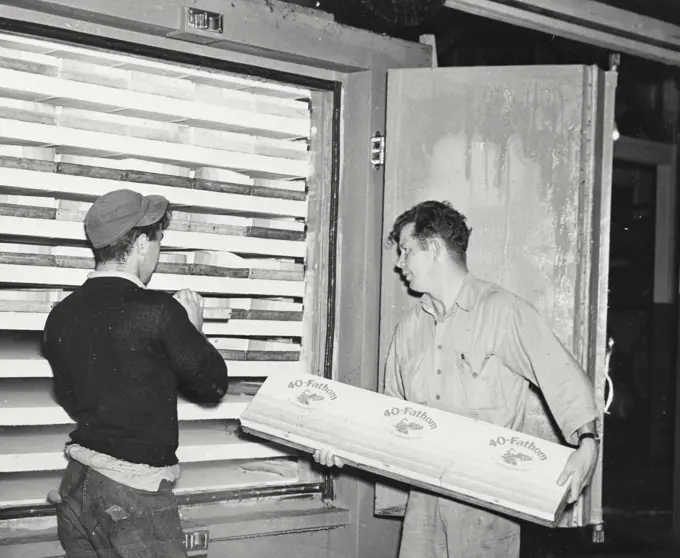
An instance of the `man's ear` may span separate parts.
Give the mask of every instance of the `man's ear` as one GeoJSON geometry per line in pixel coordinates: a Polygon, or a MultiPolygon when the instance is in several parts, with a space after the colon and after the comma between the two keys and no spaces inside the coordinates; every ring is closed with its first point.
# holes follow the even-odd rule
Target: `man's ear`
{"type": "Polygon", "coordinates": [[[443,240],[437,237],[435,237],[428,240],[428,248],[434,259],[438,259],[445,251],[446,248],[443,240]]]}
{"type": "Polygon", "coordinates": [[[149,240],[147,234],[142,234],[138,236],[135,242],[136,252],[141,256],[145,256],[149,249],[149,240]]]}

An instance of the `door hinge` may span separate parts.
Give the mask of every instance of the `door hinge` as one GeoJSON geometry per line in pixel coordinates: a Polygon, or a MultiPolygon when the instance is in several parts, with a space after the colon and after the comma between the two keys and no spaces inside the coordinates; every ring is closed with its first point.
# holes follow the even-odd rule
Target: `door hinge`
{"type": "Polygon", "coordinates": [[[376,132],[371,139],[370,161],[375,170],[378,170],[384,166],[385,158],[385,137],[380,132],[376,132]]]}
{"type": "Polygon", "coordinates": [[[185,533],[185,547],[187,551],[200,550],[207,550],[209,541],[209,530],[200,530],[189,533],[185,533]]]}

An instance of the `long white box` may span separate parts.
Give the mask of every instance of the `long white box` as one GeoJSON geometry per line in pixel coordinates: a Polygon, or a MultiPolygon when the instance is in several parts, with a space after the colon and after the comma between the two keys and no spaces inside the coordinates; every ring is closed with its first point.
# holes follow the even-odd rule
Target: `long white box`
{"type": "Polygon", "coordinates": [[[547,526],[555,526],[565,507],[569,483],[559,487],[556,482],[573,449],[515,431],[311,375],[281,372],[269,377],[240,417],[244,431],[282,444],[309,452],[326,447],[332,448],[347,464],[445,496],[547,526]]]}

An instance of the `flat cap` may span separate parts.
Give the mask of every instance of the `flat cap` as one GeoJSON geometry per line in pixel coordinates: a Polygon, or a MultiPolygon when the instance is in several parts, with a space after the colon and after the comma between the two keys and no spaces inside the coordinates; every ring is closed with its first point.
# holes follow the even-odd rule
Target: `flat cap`
{"type": "Polygon", "coordinates": [[[86,233],[94,248],[103,248],[114,243],[135,227],[140,227],[150,225],[160,220],[167,210],[169,202],[165,197],[156,195],[144,196],[132,190],[126,189],[121,189],[104,194],[95,201],[88,211],[85,217],[85,227],[86,233]]]}

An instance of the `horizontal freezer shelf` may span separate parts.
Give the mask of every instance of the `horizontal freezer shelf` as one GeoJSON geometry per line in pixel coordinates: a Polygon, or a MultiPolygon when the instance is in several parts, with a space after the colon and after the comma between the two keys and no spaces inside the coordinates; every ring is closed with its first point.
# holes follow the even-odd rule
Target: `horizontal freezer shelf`
{"type": "MultiPolygon", "coordinates": [[[[48,362],[42,357],[38,340],[32,339],[0,338],[0,378],[52,378],[52,372],[48,362]]],[[[226,360],[230,378],[240,378],[247,377],[260,378],[279,373],[298,372],[303,369],[304,365],[301,361],[238,361],[226,360]]]]}
{"type": "MultiPolygon", "coordinates": [[[[152,289],[174,292],[187,288],[202,293],[229,294],[234,295],[255,295],[275,297],[303,297],[305,288],[304,282],[296,281],[215,277],[196,275],[188,275],[155,273],[148,286],[152,289]]],[[[92,269],[62,268],[43,266],[0,264],[0,282],[24,285],[79,286],[86,280],[92,269]]]]}
{"type": "Polygon", "coordinates": [[[309,162],[302,160],[287,159],[188,145],[183,145],[167,142],[65,127],[4,118],[0,118],[0,138],[3,143],[29,145],[40,147],[51,146],[68,149],[68,153],[89,156],[111,155],[145,159],[173,164],[180,164],[195,167],[211,167],[228,169],[253,176],[279,178],[305,178],[309,171],[309,162]]]}
{"type": "MultiPolygon", "coordinates": [[[[56,425],[73,424],[72,420],[68,415],[52,398],[52,381],[47,379],[18,379],[3,379],[0,383],[0,426],[19,426],[56,425]]],[[[251,396],[227,394],[217,406],[200,406],[182,399],[178,403],[179,420],[186,421],[190,420],[235,419],[244,411],[252,398],[251,396]]]]}
{"type": "MultiPolygon", "coordinates": [[[[228,131],[221,127],[211,128],[194,126],[187,122],[181,123],[144,118],[130,112],[114,114],[100,111],[87,110],[74,104],[59,105],[59,100],[53,99],[46,103],[12,98],[1,95],[3,86],[0,86],[0,117],[23,122],[30,122],[67,129],[84,130],[135,139],[143,139],[192,147],[217,149],[221,151],[263,156],[281,160],[308,160],[308,146],[306,141],[292,141],[268,138],[246,133],[228,131]]],[[[96,147],[106,149],[105,144],[96,147]]]]}
{"type": "MultiPolygon", "coordinates": [[[[173,230],[165,230],[163,237],[163,249],[192,250],[207,250],[223,252],[231,252],[239,254],[260,255],[284,258],[305,258],[307,249],[304,241],[281,240],[243,236],[234,236],[226,234],[214,234],[199,232],[188,232],[173,230]]],[[[0,214],[0,235],[54,240],[71,240],[86,242],[83,222],[8,216],[0,214]]]]}
{"type": "MultiPolygon", "coordinates": [[[[226,322],[204,321],[202,331],[207,335],[224,335],[244,337],[252,336],[265,337],[302,337],[303,323],[301,322],[256,320],[230,320],[226,322]]],[[[6,311],[0,310],[0,330],[14,330],[43,331],[47,313],[42,312],[28,312],[6,311]]],[[[0,362],[2,362],[2,354],[0,354],[0,362]]],[[[0,306],[2,306],[2,300],[0,300],[0,306]]]]}
{"type": "MultiPolygon", "coordinates": [[[[283,457],[292,453],[281,446],[266,443],[242,436],[232,430],[228,432],[226,424],[210,421],[197,423],[180,424],[179,447],[177,453],[180,463],[186,463],[229,460],[259,459],[283,457]]],[[[69,437],[72,426],[42,426],[40,427],[10,427],[0,428],[0,473],[57,470],[63,469],[68,464],[64,452],[64,446],[69,437]]]]}
{"type": "Polygon", "coordinates": [[[310,118],[306,116],[296,118],[266,114],[252,110],[242,110],[159,95],[127,90],[79,81],[74,81],[24,72],[0,67],[0,93],[16,98],[31,100],[50,97],[53,104],[64,104],[92,110],[107,111],[128,111],[125,113],[150,119],[179,120],[198,126],[234,131],[242,131],[273,138],[289,138],[308,137],[310,133],[310,118]]]}
{"type": "Polygon", "coordinates": [[[187,187],[174,187],[172,177],[154,176],[145,181],[140,176],[134,181],[125,180],[123,174],[91,167],[83,167],[71,173],[58,172],[62,167],[52,163],[37,162],[22,160],[21,168],[15,168],[14,162],[0,158],[0,187],[11,188],[23,194],[33,195],[42,193],[58,198],[69,197],[81,200],[93,201],[98,197],[111,191],[124,188],[132,189],[144,195],[161,195],[167,198],[173,207],[194,208],[201,208],[215,212],[235,212],[262,216],[266,215],[303,218],[307,217],[307,202],[303,200],[282,199],[277,197],[260,196],[248,186],[234,186],[232,190],[244,193],[234,193],[187,187]]]}
{"type": "Polygon", "coordinates": [[[143,73],[147,75],[187,81],[198,84],[205,84],[235,92],[250,92],[266,99],[279,100],[288,104],[295,104],[298,99],[308,99],[312,93],[308,90],[281,83],[257,80],[251,78],[186,66],[119,53],[94,50],[89,48],[48,41],[43,39],[19,35],[3,34],[0,38],[0,45],[15,52],[20,51],[20,56],[13,55],[9,58],[33,61],[41,54],[45,56],[71,62],[93,64],[101,68],[109,67],[143,73]]]}
{"type": "MultiPolygon", "coordinates": [[[[175,486],[174,492],[179,495],[194,493],[255,487],[259,489],[269,486],[279,486],[292,484],[298,481],[298,467],[295,462],[288,460],[278,462],[264,461],[262,466],[258,468],[258,462],[252,461],[240,464],[236,462],[222,462],[190,463],[182,466],[182,474],[175,486]]],[[[58,489],[63,472],[59,471],[35,472],[0,475],[0,508],[42,505],[47,504],[47,494],[52,490],[58,489]]]]}

